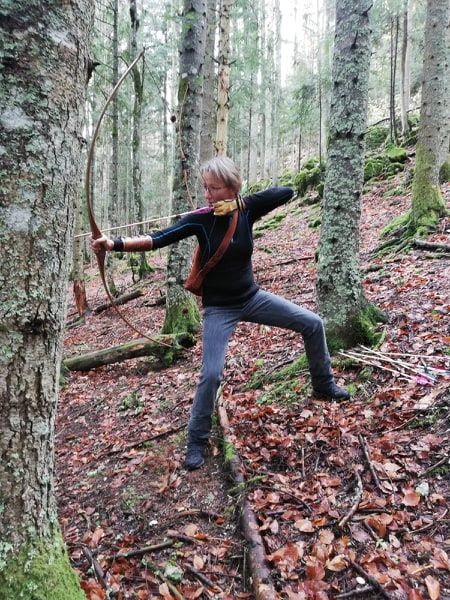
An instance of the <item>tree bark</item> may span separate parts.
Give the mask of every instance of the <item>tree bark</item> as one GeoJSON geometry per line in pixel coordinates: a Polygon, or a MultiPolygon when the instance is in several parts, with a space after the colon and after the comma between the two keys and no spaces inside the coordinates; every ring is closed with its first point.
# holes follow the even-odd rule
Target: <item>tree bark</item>
{"type": "Polygon", "coordinates": [[[83,108],[88,70],[88,39],[93,20],[93,4],[87,0],[57,1],[18,0],[1,5],[0,46],[2,50],[2,79],[0,103],[1,192],[0,211],[0,238],[2,246],[2,265],[0,276],[0,598],[7,599],[83,600],[85,596],[69,563],[57,520],[54,483],[54,427],[62,349],[62,339],[66,310],[66,291],[71,260],[73,227],[73,204],[80,185],[83,108]]]}
{"type": "Polygon", "coordinates": [[[345,347],[364,337],[361,325],[361,314],[367,304],[362,289],[359,261],[359,240],[360,204],[363,184],[364,140],[366,125],[368,94],[368,78],[371,48],[369,16],[371,4],[370,0],[336,0],[336,24],[333,69],[333,86],[330,119],[330,130],[318,264],[317,287],[319,311],[324,318],[330,349],[345,347]]]}
{"type": "Polygon", "coordinates": [[[423,235],[431,228],[435,227],[439,219],[445,212],[445,204],[439,188],[439,170],[447,154],[446,140],[448,121],[448,99],[446,95],[449,89],[450,25],[450,0],[428,0],[425,29],[423,77],[420,123],[416,148],[416,164],[412,188],[411,229],[419,235],[423,235]]]}
{"type": "Polygon", "coordinates": [[[411,18],[411,12],[409,9],[409,0],[404,0],[403,19],[402,49],[401,58],[401,114],[402,134],[404,140],[409,132],[408,112],[410,103],[410,40],[411,18]]]}
{"type": "MultiPolygon", "coordinates": [[[[183,31],[180,55],[178,98],[179,108],[177,150],[179,160],[175,170],[173,193],[173,211],[178,214],[197,208],[198,189],[197,174],[199,154],[202,106],[202,72],[204,61],[206,26],[206,0],[184,0],[183,31]]],[[[167,299],[165,320],[162,333],[197,332],[199,324],[199,313],[195,298],[184,289],[183,283],[188,274],[193,245],[193,240],[187,239],[171,246],[169,250],[167,299]]]]}
{"type": "Polygon", "coordinates": [[[216,107],[216,81],[214,56],[216,23],[216,8],[217,4],[216,0],[207,0],[207,25],[204,73],[203,98],[202,119],[200,143],[200,163],[204,163],[212,157],[214,153],[214,139],[216,131],[216,116],[217,112],[216,107]]]}
{"type": "Polygon", "coordinates": [[[219,46],[218,59],[219,67],[218,71],[217,116],[217,125],[215,145],[217,155],[227,154],[228,132],[229,101],[230,83],[230,47],[231,9],[233,4],[233,0],[221,0],[220,18],[219,27],[219,46]]]}

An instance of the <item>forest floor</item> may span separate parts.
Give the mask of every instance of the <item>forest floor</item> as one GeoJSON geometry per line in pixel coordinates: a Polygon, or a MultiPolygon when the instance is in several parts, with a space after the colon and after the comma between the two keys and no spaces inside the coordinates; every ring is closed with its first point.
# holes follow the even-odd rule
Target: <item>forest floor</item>
{"type": "MultiPolygon", "coordinates": [[[[148,358],[135,359],[85,372],[69,372],[61,389],[56,434],[57,489],[60,520],[70,555],[89,600],[180,598],[253,599],[247,544],[242,535],[239,521],[242,499],[246,498],[255,513],[273,583],[279,599],[389,598],[411,600],[450,600],[449,466],[450,338],[450,254],[419,250],[378,258],[374,252],[380,242],[380,229],[410,206],[410,195],[402,189],[403,174],[374,184],[364,198],[361,225],[361,259],[366,297],[388,314],[388,323],[379,326],[384,337],[376,357],[356,347],[353,359],[338,354],[332,359],[337,382],[352,389],[351,401],[334,404],[314,399],[300,358],[303,352],[302,340],[292,332],[240,323],[229,345],[222,393],[231,428],[229,433],[241,459],[246,485],[235,488],[224,465],[220,426],[216,424],[204,468],[190,473],[183,469],[187,422],[201,360],[201,340],[170,368],[160,369],[148,358]],[[419,371],[426,364],[434,380],[419,371]]],[[[314,256],[320,229],[311,226],[319,215],[318,205],[305,205],[296,200],[266,217],[255,245],[254,266],[260,286],[309,308],[315,309],[314,256]]],[[[85,324],[66,331],[65,356],[117,345],[135,337],[112,310],[90,316],[85,324]]],[[[165,291],[164,253],[148,256],[156,269],[145,285],[145,295],[120,308],[130,320],[145,331],[159,332],[165,308],[150,306],[165,291]]],[[[89,271],[88,296],[92,308],[105,300],[94,268],[89,271]]],[[[444,218],[429,241],[450,244],[450,218],[444,218]]],[[[124,268],[120,285],[129,292],[131,278],[124,268]]],[[[76,312],[70,292],[69,315],[76,312]]],[[[443,189],[449,203],[450,189],[443,189]]]]}

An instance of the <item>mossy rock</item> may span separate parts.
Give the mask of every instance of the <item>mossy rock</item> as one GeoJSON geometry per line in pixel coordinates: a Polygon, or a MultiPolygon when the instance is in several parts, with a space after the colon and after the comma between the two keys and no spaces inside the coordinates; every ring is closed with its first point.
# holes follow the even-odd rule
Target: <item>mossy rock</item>
{"type": "Polygon", "coordinates": [[[257,233],[261,233],[262,231],[269,230],[276,230],[280,226],[281,222],[285,219],[286,215],[285,213],[280,213],[275,215],[274,215],[263,223],[259,225],[256,231],[257,233]]]}
{"type": "Polygon", "coordinates": [[[407,157],[407,152],[405,148],[396,146],[392,146],[386,150],[386,155],[392,163],[402,163],[406,161],[407,157]]]}
{"type": "MultiPolygon", "coordinates": [[[[323,183],[323,175],[324,173],[323,166],[320,166],[317,161],[314,167],[311,164],[311,160],[308,169],[304,168],[299,172],[296,175],[293,183],[297,191],[300,196],[304,196],[309,188],[316,188],[323,183]]],[[[323,186],[322,188],[322,195],[323,193],[323,186]]]]}
{"type": "Polygon", "coordinates": [[[254,182],[250,185],[242,192],[246,195],[248,195],[253,194],[266,189],[270,187],[272,183],[270,179],[264,179],[254,182]]]}
{"type": "Polygon", "coordinates": [[[304,162],[302,166],[302,170],[310,170],[314,169],[320,165],[320,161],[316,158],[310,158],[304,162]]]}
{"type": "Polygon", "coordinates": [[[278,179],[278,184],[279,186],[290,187],[294,187],[295,173],[291,171],[287,170],[283,170],[281,174],[278,179]]]}
{"type": "Polygon", "coordinates": [[[385,171],[386,175],[388,176],[392,176],[402,171],[403,171],[404,167],[402,163],[394,162],[386,166],[385,171]]]}
{"type": "Polygon", "coordinates": [[[365,182],[370,180],[376,178],[384,177],[385,173],[385,169],[388,163],[387,159],[382,156],[374,156],[366,159],[364,169],[364,180],[365,182]]]}
{"type": "Polygon", "coordinates": [[[378,126],[374,126],[369,128],[365,136],[366,146],[367,150],[374,150],[378,148],[382,147],[389,133],[388,128],[378,126]]]}

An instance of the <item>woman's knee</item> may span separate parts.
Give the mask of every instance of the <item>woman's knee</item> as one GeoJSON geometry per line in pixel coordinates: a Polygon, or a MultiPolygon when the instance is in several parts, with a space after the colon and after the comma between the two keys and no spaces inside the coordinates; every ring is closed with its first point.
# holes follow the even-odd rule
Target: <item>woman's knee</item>
{"type": "Polygon", "coordinates": [[[319,334],[322,334],[324,330],[324,326],[323,321],[317,314],[311,312],[308,316],[307,322],[304,331],[304,335],[311,336],[319,334]]]}

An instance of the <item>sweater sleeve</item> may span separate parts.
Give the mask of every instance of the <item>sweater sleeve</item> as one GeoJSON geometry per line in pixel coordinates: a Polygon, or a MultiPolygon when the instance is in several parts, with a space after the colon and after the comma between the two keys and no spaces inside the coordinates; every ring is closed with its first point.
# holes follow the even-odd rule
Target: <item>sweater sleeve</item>
{"type": "Polygon", "coordinates": [[[157,249],[165,247],[188,237],[195,235],[199,240],[204,234],[204,227],[197,217],[186,216],[176,223],[162,230],[151,232],[151,236],[153,244],[152,249],[157,249]]]}
{"type": "Polygon", "coordinates": [[[289,201],[293,195],[293,189],[286,187],[275,187],[244,197],[243,200],[246,209],[249,213],[253,222],[260,218],[271,211],[289,201]]]}

